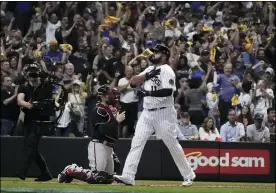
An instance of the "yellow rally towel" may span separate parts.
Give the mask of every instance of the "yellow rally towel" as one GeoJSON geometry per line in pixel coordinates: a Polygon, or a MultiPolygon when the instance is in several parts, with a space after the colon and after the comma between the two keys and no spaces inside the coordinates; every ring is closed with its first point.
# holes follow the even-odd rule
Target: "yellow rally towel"
{"type": "Polygon", "coordinates": [[[268,38],[267,37],[267,41],[271,41],[274,37],[274,34],[270,34],[268,38]]]}
{"type": "Polygon", "coordinates": [[[214,94],[213,92],[212,97],[213,102],[215,102],[217,98],[217,94],[215,92],[214,94]]]}
{"type": "Polygon", "coordinates": [[[164,26],[165,26],[169,28],[173,28],[172,21],[172,19],[167,19],[169,20],[165,20],[160,24],[164,26]]]}
{"type": "Polygon", "coordinates": [[[83,81],[81,84],[81,90],[84,92],[86,92],[87,88],[85,83],[83,81]]]}
{"type": "Polygon", "coordinates": [[[104,23],[107,24],[112,24],[116,23],[120,21],[120,18],[119,18],[112,16],[108,16],[104,19],[104,23]]]}
{"type": "Polygon", "coordinates": [[[247,50],[251,48],[252,44],[251,43],[247,43],[247,45],[246,43],[244,47],[245,49],[246,50],[247,50]]]}
{"type": "Polygon", "coordinates": [[[34,54],[36,58],[37,57],[41,57],[41,51],[37,51],[37,49],[34,54]]]}
{"type": "Polygon", "coordinates": [[[194,44],[193,43],[189,41],[186,43],[190,46],[194,44]]]}
{"type": "Polygon", "coordinates": [[[36,13],[42,14],[42,10],[38,7],[36,7],[35,10],[36,13]]]}
{"type": "Polygon", "coordinates": [[[210,58],[211,62],[215,62],[216,50],[216,48],[212,48],[210,54],[210,58]]]}
{"type": "Polygon", "coordinates": [[[203,29],[201,30],[205,31],[210,32],[214,31],[211,27],[205,26],[201,28],[203,29]]]}
{"type": "Polygon", "coordinates": [[[147,58],[153,54],[153,52],[151,50],[147,49],[145,49],[142,54],[139,55],[147,58]]]}
{"type": "Polygon", "coordinates": [[[239,29],[244,32],[248,30],[248,27],[245,25],[241,25],[240,24],[239,29]]]}
{"type": "Polygon", "coordinates": [[[60,44],[60,48],[64,51],[63,52],[67,53],[71,53],[73,48],[72,47],[70,44],[60,44]]]}
{"type": "Polygon", "coordinates": [[[232,106],[236,106],[240,104],[239,97],[239,96],[235,94],[235,95],[232,96],[231,100],[232,106]]]}

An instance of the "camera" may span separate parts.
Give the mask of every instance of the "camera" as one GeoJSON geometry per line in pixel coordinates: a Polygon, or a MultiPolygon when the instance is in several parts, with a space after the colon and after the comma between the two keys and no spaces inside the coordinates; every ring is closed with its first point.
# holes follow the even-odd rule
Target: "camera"
{"type": "Polygon", "coordinates": [[[31,104],[33,104],[33,111],[39,113],[40,116],[53,116],[55,113],[55,108],[56,108],[55,104],[55,100],[53,99],[45,99],[42,101],[35,101],[31,104]]]}

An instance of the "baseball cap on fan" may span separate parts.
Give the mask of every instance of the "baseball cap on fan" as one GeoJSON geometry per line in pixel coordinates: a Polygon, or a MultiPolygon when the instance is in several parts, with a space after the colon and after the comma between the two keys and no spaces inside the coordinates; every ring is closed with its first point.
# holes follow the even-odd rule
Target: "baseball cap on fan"
{"type": "Polygon", "coordinates": [[[272,68],[268,67],[265,71],[265,73],[271,73],[269,74],[274,75],[274,70],[272,68]]]}
{"type": "Polygon", "coordinates": [[[79,86],[83,83],[79,80],[74,80],[73,83],[73,85],[79,85],[79,86]]]}
{"type": "Polygon", "coordinates": [[[26,71],[31,72],[35,72],[39,71],[40,68],[39,67],[37,64],[33,63],[34,64],[29,64],[26,69],[26,71]]]}
{"type": "Polygon", "coordinates": [[[264,115],[260,113],[256,113],[254,116],[254,120],[263,120],[264,119],[264,115]]]}

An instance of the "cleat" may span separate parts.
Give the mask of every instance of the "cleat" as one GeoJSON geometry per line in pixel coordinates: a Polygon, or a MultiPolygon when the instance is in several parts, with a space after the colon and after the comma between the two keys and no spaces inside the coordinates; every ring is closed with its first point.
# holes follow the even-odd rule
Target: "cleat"
{"type": "Polygon", "coordinates": [[[41,182],[48,181],[52,180],[52,177],[50,173],[47,173],[43,174],[36,179],[34,180],[37,182],[41,182]]]}
{"type": "Polygon", "coordinates": [[[20,172],[16,172],[16,176],[20,179],[24,181],[26,179],[25,175],[21,174],[20,172]]]}
{"type": "Polygon", "coordinates": [[[126,185],[131,186],[135,185],[135,183],[133,180],[132,182],[129,180],[128,180],[122,176],[116,175],[113,176],[115,182],[116,180],[117,183],[121,183],[126,185]]]}
{"type": "Polygon", "coordinates": [[[72,182],[73,178],[70,176],[69,176],[67,172],[69,168],[72,168],[73,164],[71,165],[69,165],[65,167],[63,171],[59,174],[57,179],[58,183],[68,183],[72,182]]]}
{"type": "Polygon", "coordinates": [[[191,186],[193,184],[193,180],[194,180],[196,176],[195,173],[193,177],[189,179],[185,179],[183,183],[182,182],[182,186],[187,187],[191,186]]]}

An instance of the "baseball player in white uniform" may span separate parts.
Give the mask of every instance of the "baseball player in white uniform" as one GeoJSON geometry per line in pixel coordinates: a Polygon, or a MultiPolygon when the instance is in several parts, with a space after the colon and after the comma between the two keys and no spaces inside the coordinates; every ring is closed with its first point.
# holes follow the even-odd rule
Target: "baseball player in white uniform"
{"type": "Polygon", "coordinates": [[[157,137],[162,139],[165,144],[168,148],[184,180],[182,186],[191,186],[196,176],[188,162],[181,146],[176,138],[177,123],[177,113],[174,107],[174,101],[173,94],[176,89],[175,82],[175,73],[169,65],[165,64],[171,54],[168,48],[162,45],[158,45],[152,50],[153,54],[149,59],[155,66],[150,66],[137,76],[133,77],[131,85],[137,85],[143,84],[143,89],[137,91],[137,94],[144,97],[143,109],[144,109],[137,123],[134,137],[133,137],[130,151],[126,159],[122,175],[114,175],[114,180],[119,183],[123,183],[126,185],[135,185],[135,177],[140,159],[145,145],[152,133],[155,132],[157,137]]]}

